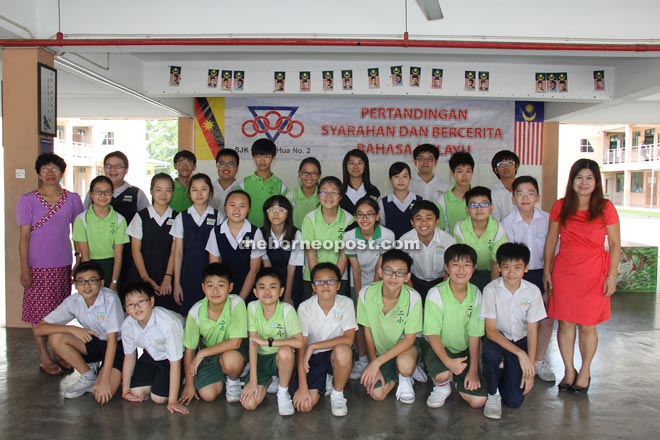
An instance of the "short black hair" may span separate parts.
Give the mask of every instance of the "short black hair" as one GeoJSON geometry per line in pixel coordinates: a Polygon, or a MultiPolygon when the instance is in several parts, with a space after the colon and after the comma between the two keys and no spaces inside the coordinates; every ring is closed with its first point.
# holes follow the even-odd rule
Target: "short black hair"
{"type": "Polygon", "coordinates": [[[253,157],[256,155],[269,155],[275,157],[277,152],[277,148],[274,142],[269,139],[265,138],[260,138],[253,143],[251,147],[251,153],[253,157]]]}
{"type": "Polygon", "coordinates": [[[244,195],[248,200],[248,204],[250,208],[252,203],[250,194],[245,191],[241,189],[236,189],[232,191],[226,196],[224,203],[226,207],[227,202],[231,196],[236,195],[244,195]]]}
{"type": "Polygon", "coordinates": [[[444,255],[444,261],[447,266],[452,260],[458,260],[469,259],[475,267],[477,263],[477,254],[475,250],[470,246],[466,244],[453,244],[446,249],[444,255]]]}
{"type": "Polygon", "coordinates": [[[240,157],[236,151],[232,149],[228,148],[223,148],[218,151],[218,152],[215,157],[215,160],[216,164],[217,164],[221,156],[229,156],[233,157],[236,162],[237,167],[239,166],[240,162],[240,157]]]}
{"type": "Polygon", "coordinates": [[[449,160],[449,166],[451,171],[455,172],[456,168],[461,165],[468,165],[474,170],[475,163],[473,158],[471,154],[467,152],[460,151],[453,153],[449,160]]]}
{"type": "Polygon", "coordinates": [[[335,264],[328,262],[318,263],[311,271],[310,276],[310,281],[314,281],[317,273],[323,270],[327,270],[332,272],[336,276],[337,280],[341,281],[341,273],[339,268],[335,264]]]}
{"type": "Polygon", "coordinates": [[[298,172],[301,172],[302,168],[307,164],[311,164],[315,166],[320,174],[322,173],[321,165],[318,159],[314,157],[307,157],[301,161],[299,165],[298,172]]]}
{"type": "Polygon", "coordinates": [[[405,170],[409,171],[408,172],[410,176],[411,172],[409,165],[403,162],[394,162],[389,168],[389,176],[390,178],[399,174],[405,170]]]}
{"type": "Polygon", "coordinates": [[[201,274],[202,285],[209,277],[216,276],[224,279],[229,283],[233,283],[233,277],[231,269],[227,266],[219,262],[215,262],[211,263],[204,268],[201,274]]]}
{"type": "Polygon", "coordinates": [[[516,153],[510,150],[499,150],[493,157],[491,161],[491,166],[494,173],[499,179],[499,174],[497,170],[497,164],[505,160],[513,160],[515,163],[516,169],[518,169],[520,165],[520,160],[516,153]]]}
{"type": "Polygon", "coordinates": [[[191,177],[188,188],[187,194],[190,196],[190,190],[194,181],[200,180],[207,184],[209,188],[210,198],[212,198],[214,191],[213,183],[212,182],[209,176],[203,173],[196,173],[191,177]]]}
{"type": "Polygon", "coordinates": [[[43,153],[36,158],[35,165],[35,169],[37,174],[39,174],[42,167],[51,163],[59,168],[61,173],[64,173],[66,169],[66,163],[63,158],[56,154],[52,153],[43,153]]]}
{"type": "Polygon", "coordinates": [[[260,269],[255,278],[254,285],[256,285],[263,278],[268,277],[272,277],[278,280],[278,281],[282,287],[282,282],[279,271],[273,267],[265,267],[260,269]]]}
{"type": "Polygon", "coordinates": [[[99,278],[100,279],[104,279],[104,272],[101,266],[95,261],[85,261],[78,264],[74,270],[73,274],[73,278],[75,281],[76,276],[80,274],[85,272],[92,271],[96,272],[99,278]]]}
{"type": "Polygon", "coordinates": [[[115,157],[119,159],[123,162],[126,169],[130,168],[129,167],[129,161],[126,155],[122,152],[117,150],[109,153],[105,156],[103,161],[104,166],[108,159],[115,157]]]}
{"type": "Polygon", "coordinates": [[[170,175],[162,172],[155,174],[152,178],[150,184],[150,190],[153,190],[156,181],[161,180],[167,180],[171,185],[173,191],[174,189],[174,181],[170,175]]]}
{"type": "Polygon", "coordinates": [[[114,186],[111,180],[107,176],[103,175],[100,175],[96,177],[91,181],[90,186],[89,192],[92,193],[96,184],[100,183],[105,183],[109,184],[112,189],[114,190],[114,186]]]}
{"type": "Polygon", "coordinates": [[[416,215],[422,210],[427,210],[432,211],[437,220],[440,215],[439,210],[436,204],[430,201],[426,200],[421,200],[413,203],[410,213],[410,220],[412,221],[415,215],[416,215]]]}
{"type": "Polygon", "coordinates": [[[509,261],[523,261],[526,267],[529,264],[530,258],[530,251],[528,247],[522,243],[508,242],[502,244],[498,249],[496,253],[496,260],[498,265],[504,262],[509,261]]]}
{"type": "Polygon", "coordinates": [[[416,160],[421,153],[427,152],[431,153],[436,161],[439,159],[439,151],[437,147],[431,144],[427,143],[426,144],[422,144],[416,147],[413,151],[413,159],[416,160]]]}
{"type": "Polygon", "coordinates": [[[519,176],[513,181],[512,186],[512,191],[515,192],[520,185],[526,183],[533,185],[537,193],[539,193],[539,187],[537,179],[531,176],[519,176]]]}
{"type": "Polygon", "coordinates": [[[179,151],[175,154],[173,160],[173,162],[175,165],[179,158],[183,158],[190,161],[194,164],[196,165],[197,161],[195,154],[190,151],[186,150],[182,150],[180,151],[179,151]]]}
{"type": "Polygon", "coordinates": [[[493,203],[492,202],[491,190],[489,188],[482,186],[475,186],[465,193],[464,199],[467,206],[473,197],[478,197],[480,196],[488,198],[489,202],[493,203]]]}
{"type": "Polygon", "coordinates": [[[124,307],[126,303],[126,299],[129,295],[137,293],[141,293],[145,295],[150,299],[155,297],[155,293],[154,289],[151,284],[145,282],[139,281],[141,282],[135,282],[129,283],[126,287],[122,289],[122,296],[124,303],[124,307]]]}
{"type": "Polygon", "coordinates": [[[340,194],[340,196],[344,197],[344,188],[340,179],[334,176],[326,176],[321,179],[318,186],[319,190],[324,184],[328,183],[332,184],[336,186],[340,194]]]}
{"type": "Polygon", "coordinates": [[[404,262],[407,266],[407,271],[409,272],[411,268],[413,261],[412,257],[408,254],[402,250],[398,249],[392,249],[382,254],[381,260],[381,269],[387,263],[391,261],[400,261],[404,262]]]}

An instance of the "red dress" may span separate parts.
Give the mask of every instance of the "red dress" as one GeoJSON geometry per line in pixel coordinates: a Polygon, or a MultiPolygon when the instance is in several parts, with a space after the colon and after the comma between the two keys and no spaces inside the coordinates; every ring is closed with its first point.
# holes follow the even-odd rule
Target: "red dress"
{"type": "MultiPolygon", "coordinates": [[[[604,221],[599,218],[588,222],[588,211],[578,211],[562,225],[559,226],[560,243],[559,252],[555,257],[552,269],[552,290],[548,307],[548,316],[559,320],[586,325],[595,325],[610,319],[610,298],[604,295],[603,288],[610,266],[610,255],[605,249],[606,226],[619,223],[619,217],[612,203],[608,199],[604,211],[604,221]]],[[[564,199],[560,199],[552,206],[549,220],[559,224],[559,215],[564,199]]]]}

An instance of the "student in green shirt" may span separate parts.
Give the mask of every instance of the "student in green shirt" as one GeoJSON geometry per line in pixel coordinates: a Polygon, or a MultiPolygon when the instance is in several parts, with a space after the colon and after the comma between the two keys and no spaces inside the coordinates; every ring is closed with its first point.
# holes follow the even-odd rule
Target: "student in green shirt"
{"type": "Polygon", "coordinates": [[[274,142],[266,138],[262,138],[255,141],[251,148],[251,153],[255,163],[256,169],[254,174],[246,177],[238,184],[238,188],[244,190],[250,195],[252,203],[248,217],[248,221],[252,224],[260,228],[264,225],[263,211],[262,208],[265,201],[270,197],[274,195],[282,195],[290,197],[288,188],[279,177],[273,174],[271,167],[277,152],[277,148],[274,142]]]}
{"type": "Polygon", "coordinates": [[[178,212],[183,212],[193,204],[188,194],[188,189],[192,175],[196,169],[197,158],[191,151],[183,150],[176,153],[173,159],[174,167],[177,172],[177,176],[174,180],[174,190],[170,206],[174,210],[178,212]]]}
{"type": "Polygon", "coordinates": [[[416,336],[422,329],[422,301],[420,295],[414,290],[405,285],[410,278],[411,257],[401,250],[395,249],[382,254],[382,265],[377,269],[382,280],[363,288],[359,294],[357,309],[357,321],[364,329],[369,362],[362,375],[360,381],[370,396],[375,400],[384,400],[397,383],[396,399],[406,404],[412,404],[415,400],[412,375],[416,368],[420,351],[416,336]]]}
{"type": "Polygon", "coordinates": [[[206,401],[214,401],[221,393],[226,382],[226,400],[231,403],[240,401],[241,392],[240,375],[248,358],[246,341],[247,333],[247,314],[244,301],[238,295],[230,294],[233,288],[232,275],[228,267],[220,263],[211,263],[202,271],[202,288],[205,298],[194,304],[188,313],[183,337],[184,353],[185,386],[181,394],[180,403],[187,404],[194,398],[200,397],[206,401]]]}
{"type": "Polygon", "coordinates": [[[499,277],[499,270],[496,259],[496,253],[500,245],[508,241],[505,228],[500,222],[492,217],[493,208],[490,189],[482,186],[476,186],[465,194],[466,208],[469,217],[457,223],[454,228],[453,234],[457,242],[467,244],[475,250],[477,254],[476,270],[472,278],[472,284],[476,285],[479,289],[483,289],[489,282],[499,277]]]}
{"type": "Polygon", "coordinates": [[[305,216],[319,206],[318,189],[318,184],[321,173],[321,164],[315,157],[307,157],[301,161],[298,172],[300,181],[300,186],[296,187],[293,193],[292,199],[293,209],[293,224],[299,231],[302,227],[302,223],[305,216]]]}
{"type": "Polygon", "coordinates": [[[274,375],[278,376],[279,384],[277,393],[278,411],[281,416],[293,415],[295,411],[288,387],[296,364],[295,349],[302,349],[304,345],[302,333],[296,311],[290,304],[281,302],[280,298],[284,293],[279,274],[274,268],[267,267],[261,270],[256,277],[254,293],[258,300],[250,302],[247,307],[249,343],[249,359],[250,365],[249,382],[245,385],[240,400],[245,410],[255,410],[265,398],[268,386],[274,375]]]}
{"type": "Polygon", "coordinates": [[[475,164],[473,158],[470,153],[464,152],[456,152],[450,157],[449,161],[450,173],[454,181],[453,187],[448,191],[439,197],[436,202],[440,212],[439,227],[452,235],[454,229],[454,225],[461,220],[467,218],[464,199],[465,193],[471,188],[471,181],[475,164]]]}

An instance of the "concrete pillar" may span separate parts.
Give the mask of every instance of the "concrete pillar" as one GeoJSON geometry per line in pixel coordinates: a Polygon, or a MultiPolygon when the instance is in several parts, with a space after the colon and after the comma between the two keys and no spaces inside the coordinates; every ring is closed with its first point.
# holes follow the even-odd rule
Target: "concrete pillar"
{"type": "Polygon", "coordinates": [[[38,62],[53,66],[53,55],[43,49],[27,48],[2,49],[3,107],[4,177],[5,211],[5,277],[6,323],[7,327],[28,327],[21,320],[21,313],[23,290],[19,280],[20,268],[18,253],[19,234],[15,214],[16,203],[21,194],[35,190],[38,184],[37,174],[34,169],[34,163],[40,152],[40,139],[37,122],[38,62]],[[17,177],[22,171],[25,177],[17,177]]]}
{"type": "Polygon", "coordinates": [[[194,118],[178,117],[178,151],[186,150],[190,151],[194,153],[194,134],[195,130],[194,125],[194,118]]]}
{"type": "Polygon", "coordinates": [[[549,212],[553,204],[557,200],[558,182],[558,164],[559,142],[559,122],[547,122],[544,124],[543,141],[542,165],[541,198],[541,209],[549,212]]]}

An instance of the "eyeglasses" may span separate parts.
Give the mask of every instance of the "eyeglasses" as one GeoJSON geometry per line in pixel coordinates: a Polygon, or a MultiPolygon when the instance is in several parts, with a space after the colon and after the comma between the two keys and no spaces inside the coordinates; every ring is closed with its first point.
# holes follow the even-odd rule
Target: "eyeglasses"
{"type": "Polygon", "coordinates": [[[317,177],[321,174],[317,172],[301,171],[300,174],[303,177],[308,177],[306,178],[313,177],[317,177]]]}
{"type": "Polygon", "coordinates": [[[96,286],[99,282],[100,280],[96,278],[92,278],[87,280],[81,279],[76,279],[74,282],[76,286],[86,286],[84,285],[96,286]]]}
{"type": "Polygon", "coordinates": [[[146,305],[149,301],[149,299],[143,299],[139,301],[138,302],[129,304],[130,303],[125,304],[125,308],[128,310],[130,309],[134,310],[138,308],[141,308],[146,305]]]}
{"type": "Polygon", "coordinates": [[[416,161],[426,163],[430,163],[435,161],[435,158],[433,157],[418,157],[416,160],[416,161]]]}
{"type": "Polygon", "coordinates": [[[268,208],[267,211],[268,213],[273,214],[284,214],[288,212],[288,210],[284,208],[279,207],[277,208],[268,208]]]}
{"type": "Polygon", "coordinates": [[[369,212],[371,213],[356,213],[355,217],[358,219],[373,219],[378,214],[374,212],[369,212]]]}
{"type": "Polygon", "coordinates": [[[233,168],[237,166],[238,165],[234,162],[222,162],[222,161],[217,163],[217,167],[220,168],[233,168]]]}
{"type": "Polygon", "coordinates": [[[98,190],[93,190],[93,194],[97,196],[111,196],[113,195],[113,191],[111,190],[105,190],[105,191],[96,189],[98,190]]]}
{"type": "Polygon", "coordinates": [[[483,208],[487,208],[492,205],[491,204],[491,203],[487,201],[483,201],[481,202],[473,202],[468,205],[469,208],[471,209],[475,209],[479,207],[483,208]]]}
{"type": "Polygon", "coordinates": [[[336,197],[340,196],[340,193],[336,191],[322,191],[318,194],[322,197],[328,196],[332,197],[336,197]]]}
{"type": "Polygon", "coordinates": [[[316,280],[312,282],[313,285],[319,287],[325,285],[334,286],[332,285],[337,285],[339,282],[339,280],[335,279],[330,279],[326,280],[316,280]]]}
{"type": "Polygon", "coordinates": [[[364,166],[365,164],[365,162],[361,160],[357,160],[359,161],[349,161],[348,164],[350,166],[364,166]]]}
{"type": "Polygon", "coordinates": [[[517,197],[520,198],[533,198],[537,196],[537,193],[532,191],[525,192],[523,191],[517,191],[513,194],[517,197]]]}
{"type": "Polygon", "coordinates": [[[45,166],[40,168],[40,173],[46,173],[44,174],[50,173],[54,173],[61,172],[60,168],[56,166],[48,167],[45,166]]]}
{"type": "Polygon", "coordinates": [[[112,169],[118,170],[122,170],[126,168],[126,166],[122,164],[105,164],[104,167],[105,170],[114,170],[112,169]]]}
{"type": "Polygon", "coordinates": [[[509,161],[502,161],[496,164],[496,165],[498,168],[514,166],[515,164],[515,162],[511,160],[507,160],[509,161]]]}
{"type": "Polygon", "coordinates": [[[383,270],[383,274],[388,276],[392,276],[393,275],[398,278],[402,278],[409,272],[401,270],[395,270],[390,268],[386,268],[384,269],[383,270]]]}
{"type": "Polygon", "coordinates": [[[177,161],[176,164],[177,166],[182,167],[191,167],[194,165],[193,162],[185,160],[181,160],[183,161],[177,161]]]}

